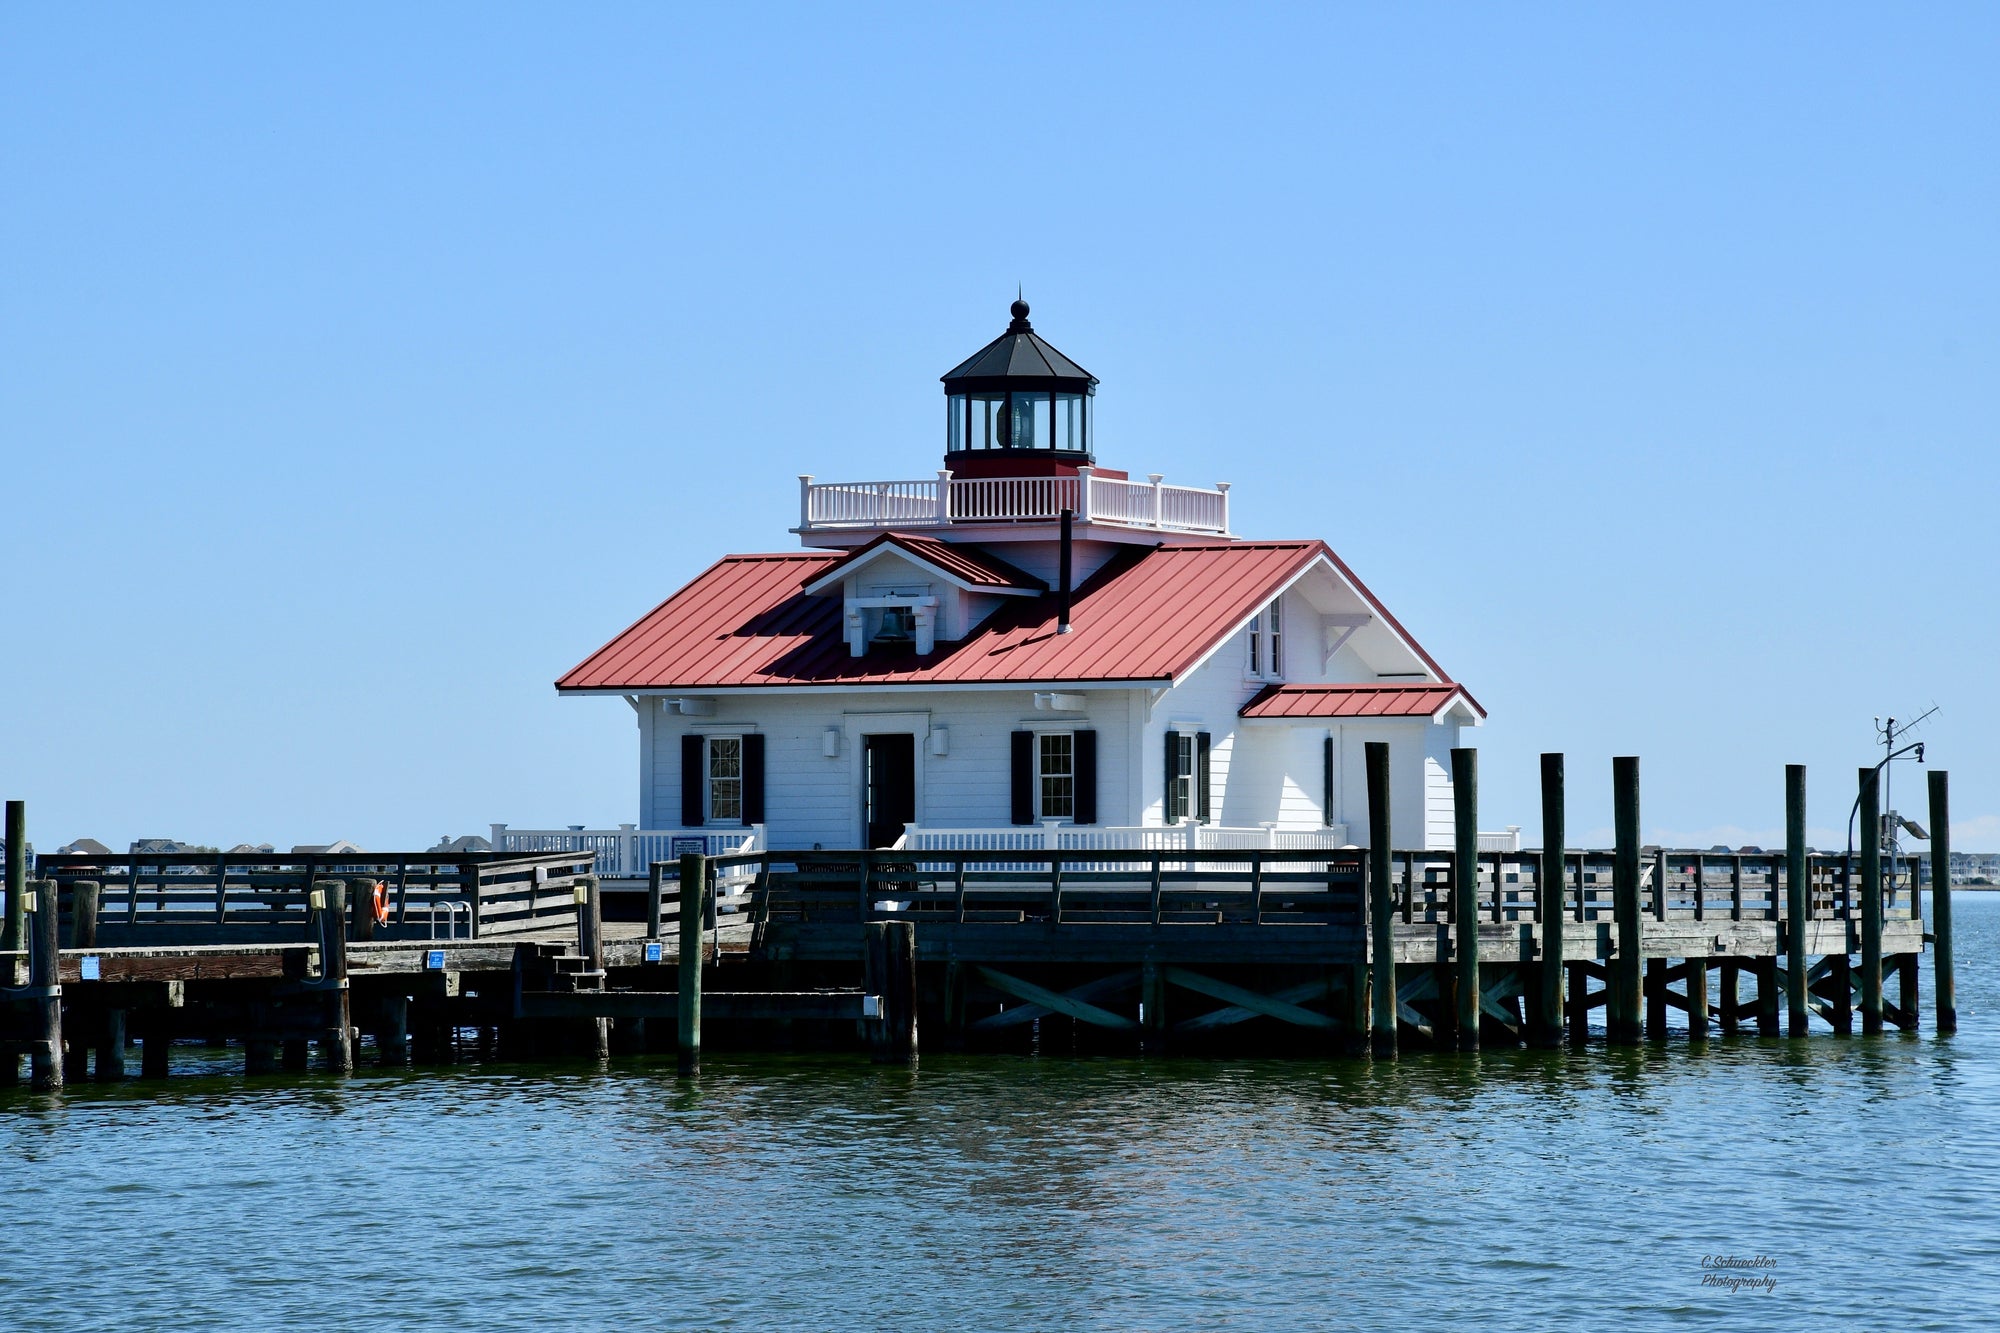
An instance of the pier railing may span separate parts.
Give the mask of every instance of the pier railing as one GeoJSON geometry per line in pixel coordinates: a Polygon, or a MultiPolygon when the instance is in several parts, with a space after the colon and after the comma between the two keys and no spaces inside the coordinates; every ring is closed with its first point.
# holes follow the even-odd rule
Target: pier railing
{"type": "Polygon", "coordinates": [[[89,915],[96,945],[123,945],[289,941],[301,938],[310,925],[309,898],[316,884],[332,879],[346,883],[354,938],[421,939],[440,933],[479,938],[538,930],[574,919],[574,890],[580,876],[593,873],[589,854],[565,853],[533,855],[348,852],[325,856],[277,853],[178,853],[152,854],[53,854],[36,857],[37,874],[57,881],[65,943],[72,939],[78,915],[77,885],[96,885],[89,915]],[[374,919],[378,889],[387,921],[374,919]]]}
{"type": "MultiPolygon", "coordinates": [[[[1359,924],[1365,921],[1369,870],[1366,849],[1175,849],[989,848],[859,852],[775,852],[726,858],[743,908],[757,921],[882,920],[908,913],[920,921],[1171,924],[1359,924]]],[[[1784,855],[1649,849],[1641,862],[1640,916],[1657,921],[1783,921],[1787,915],[1784,855]]],[[[1530,850],[1478,854],[1475,909],[1481,922],[1517,923],[1541,920],[1542,853],[1530,850]]],[[[1454,853],[1446,851],[1399,851],[1391,854],[1391,911],[1404,924],[1453,924],[1454,853]]],[[[1613,921],[1614,855],[1608,851],[1565,852],[1559,911],[1567,921],[1613,921]]],[[[1809,856],[1808,914],[1817,921],[1860,918],[1859,859],[1833,853],[1809,856]]],[[[1883,861],[1883,914],[1917,917],[1923,858],[1912,856],[1883,861]]]]}

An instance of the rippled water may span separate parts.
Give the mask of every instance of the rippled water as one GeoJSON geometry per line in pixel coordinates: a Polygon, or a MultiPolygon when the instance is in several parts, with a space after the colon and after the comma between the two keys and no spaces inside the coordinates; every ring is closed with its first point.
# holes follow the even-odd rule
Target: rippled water
{"type": "Polygon", "coordinates": [[[925,1056],[918,1071],[880,1069],[849,1057],[711,1057],[694,1085],[654,1061],[616,1061],[608,1071],[492,1065],[407,1074],[241,1080],[218,1052],[213,1076],[183,1076],[202,1048],[176,1049],[176,1077],[164,1084],[0,1094],[0,1326],[13,1329],[385,1327],[1375,1328],[1400,1324],[1490,1328],[1721,1327],[2000,1328],[2000,894],[1957,897],[1961,1035],[1719,1040],[1698,1052],[1677,1041],[1637,1050],[1409,1057],[1397,1063],[925,1056]],[[1703,1255],[1769,1257],[1770,1292],[1703,1286],[1703,1255]]]}

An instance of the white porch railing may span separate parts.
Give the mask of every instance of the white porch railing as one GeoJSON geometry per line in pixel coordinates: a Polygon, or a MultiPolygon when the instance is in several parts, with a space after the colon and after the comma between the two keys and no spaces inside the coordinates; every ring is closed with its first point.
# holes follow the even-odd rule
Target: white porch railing
{"type": "Polygon", "coordinates": [[[931,828],[910,823],[893,848],[912,851],[1053,850],[1147,850],[1151,851],[1280,849],[1285,850],[1349,847],[1345,825],[1305,830],[1282,830],[1273,825],[1245,828],[1220,827],[1189,821],[1173,826],[1154,827],[1076,826],[1046,820],[1038,826],[1012,826],[1001,828],[931,828]]]}
{"type": "Polygon", "coordinates": [[[766,850],[765,825],[755,824],[744,827],[643,830],[631,823],[607,830],[573,826],[563,830],[515,829],[505,824],[491,825],[494,851],[519,852],[592,852],[596,858],[596,874],[609,878],[646,878],[653,861],[672,861],[688,850],[716,856],[766,850]]]}
{"type": "Polygon", "coordinates": [[[1159,531],[1228,536],[1228,483],[1210,489],[1165,485],[1156,473],[1143,482],[1097,476],[1092,468],[1080,468],[1076,477],[960,478],[941,470],[934,479],[822,483],[805,474],[800,477],[800,532],[881,528],[940,527],[958,523],[1055,521],[1066,508],[1081,522],[1159,531]]]}
{"type": "Polygon", "coordinates": [[[1521,850],[1521,826],[1509,826],[1504,832],[1478,832],[1477,850],[1481,852],[1516,852],[1521,850]]]}

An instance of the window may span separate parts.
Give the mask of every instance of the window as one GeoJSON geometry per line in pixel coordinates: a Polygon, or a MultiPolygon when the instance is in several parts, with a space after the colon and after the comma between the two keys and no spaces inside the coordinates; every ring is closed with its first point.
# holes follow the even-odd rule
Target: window
{"type": "Polygon", "coordinates": [[[1184,732],[1170,732],[1169,737],[1172,758],[1166,801],[1166,823],[1175,823],[1193,812],[1193,795],[1195,747],[1195,735],[1184,732]]]}
{"type": "Polygon", "coordinates": [[[742,741],[740,737],[709,737],[707,743],[707,821],[717,823],[741,823],[743,819],[743,764],[742,741]]]}
{"type": "Polygon", "coordinates": [[[1250,621],[1248,635],[1248,673],[1253,677],[1273,680],[1282,678],[1282,634],[1281,601],[1275,600],[1250,621]]]}
{"type": "Polygon", "coordinates": [[[1206,823],[1210,817],[1210,786],[1208,770],[1211,738],[1207,732],[1176,730],[1166,732],[1164,822],[1171,825],[1190,817],[1206,823]]]}
{"type": "Polygon", "coordinates": [[[1038,736],[1037,777],[1040,817],[1044,819],[1072,819],[1075,814],[1075,747],[1072,732],[1046,732],[1038,736]]]}

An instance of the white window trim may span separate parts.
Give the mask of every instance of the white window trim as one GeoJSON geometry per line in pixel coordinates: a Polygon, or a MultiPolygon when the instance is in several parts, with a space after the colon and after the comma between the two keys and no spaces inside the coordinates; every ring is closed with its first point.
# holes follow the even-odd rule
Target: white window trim
{"type": "Polygon", "coordinates": [[[740,730],[704,730],[697,733],[703,738],[703,805],[704,825],[726,828],[748,827],[742,816],[747,784],[747,771],[742,743],[744,736],[750,733],[740,730]],[[733,819],[724,819],[714,813],[713,743],[719,740],[735,740],[738,744],[738,774],[736,779],[738,786],[738,815],[733,819]]]}
{"type": "Polygon", "coordinates": [[[1038,822],[1052,822],[1074,826],[1077,791],[1075,728],[1045,726],[1036,731],[1032,753],[1032,777],[1034,801],[1038,822]],[[1044,809],[1043,762],[1042,740],[1051,735],[1068,735],[1071,743],[1070,755],[1071,811],[1069,815],[1051,815],[1044,809]]]}

